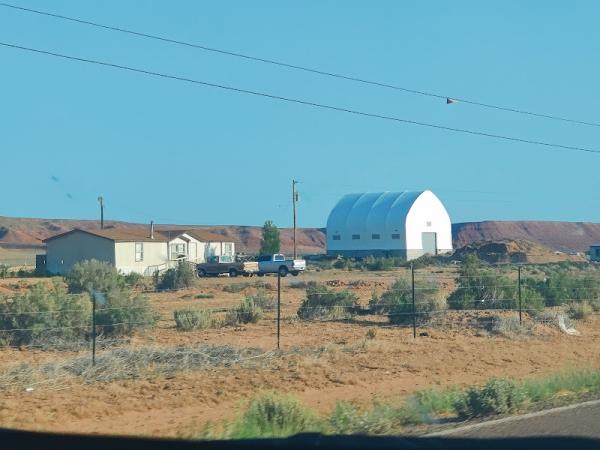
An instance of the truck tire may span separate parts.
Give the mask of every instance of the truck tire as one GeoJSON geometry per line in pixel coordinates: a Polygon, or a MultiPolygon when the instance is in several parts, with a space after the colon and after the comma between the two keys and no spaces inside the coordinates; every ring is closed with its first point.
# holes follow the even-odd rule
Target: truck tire
{"type": "Polygon", "coordinates": [[[299,275],[299,271],[292,271],[291,274],[295,277],[299,275]]]}
{"type": "Polygon", "coordinates": [[[198,270],[198,276],[201,277],[205,277],[207,276],[207,272],[203,269],[202,268],[198,270]]]}
{"type": "Polygon", "coordinates": [[[229,276],[232,277],[237,277],[239,274],[237,270],[233,268],[229,270],[229,276]]]}
{"type": "Polygon", "coordinates": [[[278,272],[281,277],[286,277],[288,273],[289,272],[287,267],[285,266],[280,266],[278,272]]]}
{"type": "Polygon", "coordinates": [[[259,277],[264,277],[265,274],[261,272],[259,272],[255,274],[259,277]]]}

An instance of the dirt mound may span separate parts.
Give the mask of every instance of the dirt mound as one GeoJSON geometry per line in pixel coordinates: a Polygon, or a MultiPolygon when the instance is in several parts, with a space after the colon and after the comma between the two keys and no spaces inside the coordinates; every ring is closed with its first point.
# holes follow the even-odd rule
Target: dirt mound
{"type": "Polygon", "coordinates": [[[553,250],[533,242],[522,240],[503,240],[499,241],[481,241],[466,245],[456,250],[452,258],[457,260],[461,260],[468,254],[474,254],[482,260],[491,263],[525,263],[571,261],[585,261],[584,256],[569,255],[562,252],[553,250]]]}

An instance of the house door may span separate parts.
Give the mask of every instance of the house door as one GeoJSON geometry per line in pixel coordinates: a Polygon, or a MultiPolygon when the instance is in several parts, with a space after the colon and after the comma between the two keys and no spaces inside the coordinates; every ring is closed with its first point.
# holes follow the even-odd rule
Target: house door
{"type": "Polygon", "coordinates": [[[189,253],[188,258],[193,261],[195,261],[198,255],[197,254],[197,243],[195,242],[190,242],[189,245],[189,249],[188,247],[189,253]]]}
{"type": "Polygon", "coordinates": [[[424,254],[437,255],[437,234],[434,232],[422,232],[422,246],[424,254]]]}

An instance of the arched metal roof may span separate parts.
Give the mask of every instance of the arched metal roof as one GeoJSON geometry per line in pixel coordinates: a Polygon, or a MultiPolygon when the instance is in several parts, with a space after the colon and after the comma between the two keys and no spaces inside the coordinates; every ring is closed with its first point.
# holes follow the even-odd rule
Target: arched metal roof
{"type": "Polygon", "coordinates": [[[328,217],[327,226],[328,232],[352,232],[359,233],[366,230],[384,233],[389,231],[394,232],[403,232],[407,215],[415,201],[425,191],[406,191],[400,192],[358,193],[345,195],[335,206],[328,217]]]}

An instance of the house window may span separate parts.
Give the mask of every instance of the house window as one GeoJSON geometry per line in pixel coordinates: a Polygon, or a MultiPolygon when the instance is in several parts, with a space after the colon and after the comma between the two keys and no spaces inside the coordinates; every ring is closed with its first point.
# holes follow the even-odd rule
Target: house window
{"type": "Polygon", "coordinates": [[[140,242],[136,242],[135,245],[135,261],[138,262],[143,261],[144,256],[144,252],[143,243],[140,242]]]}
{"type": "Polygon", "coordinates": [[[332,240],[337,241],[341,240],[341,236],[339,235],[333,235],[332,238],[332,240]]]}
{"type": "Polygon", "coordinates": [[[232,243],[224,243],[223,246],[223,254],[226,255],[232,255],[233,253],[233,247],[232,243]]]}
{"type": "Polygon", "coordinates": [[[353,234],[352,236],[352,240],[360,240],[360,235],[358,234],[353,234]]]}
{"type": "Polygon", "coordinates": [[[393,240],[399,240],[400,238],[400,234],[392,234],[392,236],[391,236],[393,240]]]}
{"type": "Polygon", "coordinates": [[[380,234],[372,234],[372,239],[375,240],[379,240],[380,238],[380,234]]]}
{"type": "Polygon", "coordinates": [[[185,245],[184,243],[181,243],[177,244],[171,244],[171,259],[177,259],[183,256],[185,256],[185,245]]]}

